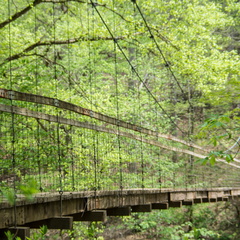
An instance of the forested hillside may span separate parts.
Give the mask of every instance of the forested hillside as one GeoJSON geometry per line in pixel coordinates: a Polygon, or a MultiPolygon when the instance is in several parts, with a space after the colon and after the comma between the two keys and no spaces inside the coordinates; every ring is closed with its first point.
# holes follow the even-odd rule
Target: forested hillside
{"type": "Polygon", "coordinates": [[[14,205],[16,193],[22,193],[31,199],[33,193],[55,191],[78,191],[110,189],[145,188],[239,186],[240,102],[240,2],[236,0],[167,0],[97,0],[2,0],[0,6],[0,177],[0,199],[6,198],[14,205]],[[18,92],[47,97],[49,102],[45,104],[36,101],[29,95],[23,102],[16,98],[18,92]],[[82,114],[78,114],[75,106],[81,107],[82,114]],[[69,108],[60,108],[60,103],[69,108]]]}

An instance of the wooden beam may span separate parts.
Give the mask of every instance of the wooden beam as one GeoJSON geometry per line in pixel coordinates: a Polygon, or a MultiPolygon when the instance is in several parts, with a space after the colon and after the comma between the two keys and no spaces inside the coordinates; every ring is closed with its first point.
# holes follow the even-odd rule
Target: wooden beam
{"type": "Polygon", "coordinates": [[[61,229],[72,230],[73,226],[73,217],[67,217],[63,216],[65,217],[56,217],[39,221],[28,223],[23,226],[26,226],[32,228],[39,228],[44,225],[46,225],[48,229],[61,229]]]}
{"type": "Polygon", "coordinates": [[[184,200],[182,203],[182,205],[191,206],[193,205],[193,200],[184,200]]]}
{"type": "MultiPolygon", "coordinates": [[[[82,122],[76,120],[70,119],[65,118],[34,111],[28,109],[15,106],[0,104],[0,111],[12,113],[29,117],[34,117],[32,118],[40,119],[52,122],[56,122],[68,125],[85,128],[117,135],[122,136],[133,139],[138,141],[147,143],[151,145],[157,146],[168,150],[173,151],[189,154],[199,158],[203,158],[206,156],[201,154],[200,154],[184,149],[169,146],[161,144],[159,141],[143,138],[140,136],[130,133],[113,129],[102,126],[95,125],[90,123],[82,122]]],[[[123,128],[134,130],[134,129],[126,127],[124,124],[123,128]]],[[[167,137],[168,140],[174,140],[168,137],[167,137]]],[[[137,129],[143,129],[141,128],[136,126],[137,129]]],[[[111,123],[115,126],[116,124],[111,123]]],[[[1,88],[0,90],[0,95],[1,93],[1,88]]],[[[57,101],[59,100],[54,99],[57,101]]],[[[90,111],[91,113],[91,110],[87,110],[90,111]]],[[[139,131],[142,132],[142,130],[139,131]]],[[[148,134],[151,135],[153,134],[148,134]]]]}
{"type": "Polygon", "coordinates": [[[202,203],[209,203],[209,198],[202,198],[202,203]]]}
{"type": "Polygon", "coordinates": [[[234,198],[235,197],[231,195],[229,196],[228,197],[229,200],[233,200],[234,198]]]}
{"type": "Polygon", "coordinates": [[[130,216],[131,214],[131,209],[128,205],[128,207],[123,207],[111,208],[107,209],[107,216],[130,216]]]}
{"type": "Polygon", "coordinates": [[[73,217],[73,221],[91,221],[89,222],[96,221],[100,221],[105,222],[107,218],[107,214],[105,210],[93,210],[95,211],[91,211],[81,212],[76,214],[70,215],[73,217]]]}
{"type": "Polygon", "coordinates": [[[168,209],[169,205],[168,203],[152,203],[152,209],[168,209]]]}
{"type": "Polygon", "coordinates": [[[151,204],[145,204],[141,205],[131,206],[132,210],[132,212],[151,212],[152,209],[151,204]]]}
{"type": "Polygon", "coordinates": [[[20,92],[6,89],[0,88],[0,98],[10,99],[35,103],[47,105],[75,112],[79,114],[87,116],[113,125],[118,126],[132,130],[138,132],[156,137],[164,138],[168,140],[173,140],[171,141],[179,142],[190,147],[194,147],[206,152],[205,149],[197,145],[178,138],[172,135],[168,134],[163,134],[153,130],[149,129],[115,118],[93,111],[71,103],[54,98],[46,97],[44,96],[27,93],[20,92]]]}
{"type": "Polygon", "coordinates": [[[197,204],[202,203],[202,199],[201,198],[197,198],[193,200],[194,204],[197,204]]]}
{"type": "Polygon", "coordinates": [[[182,201],[173,201],[169,202],[169,207],[176,208],[182,207],[182,201]]]}

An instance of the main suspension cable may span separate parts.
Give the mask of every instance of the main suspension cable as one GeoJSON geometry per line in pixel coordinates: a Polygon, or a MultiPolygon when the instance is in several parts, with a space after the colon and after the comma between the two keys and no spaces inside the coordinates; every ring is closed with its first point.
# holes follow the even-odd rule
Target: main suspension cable
{"type": "Polygon", "coordinates": [[[98,10],[96,4],[91,0],[90,0],[92,5],[95,9],[102,22],[111,36],[113,40],[116,44],[118,48],[128,63],[132,69],[132,70],[136,75],[137,77],[146,89],[148,93],[153,99],[158,106],[168,118],[171,122],[173,124],[184,134],[185,134],[184,130],[181,129],[175,122],[172,118],[161,105],[159,102],[148,87],[145,82],[141,77],[136,69],[132,64],[128,57],[126,55],[122,48],[115,37],[114,36],[112,32],[107,24],[103,18],[101,14],[98,10]]]}
{"type": "MultiPolygon", "coordinates": [[[[173,71],[169,62],[163,53],[163,52],[160,47],[153,34],[151,29],[138,4],[136,0],[130,0],[136,5],[136,9],[137,7],[139,13],[142,18],[147,29],[150,35],[150,38],[153,39],[155,45],[161,56],[165,63],[165,65],[169,70],[174,79],[182,93],[184,94],[184,91],[181,85],[173,71]]],[[[188,102],[191,107],[192,107],[192,103],[187,99],[188,102]]]]}

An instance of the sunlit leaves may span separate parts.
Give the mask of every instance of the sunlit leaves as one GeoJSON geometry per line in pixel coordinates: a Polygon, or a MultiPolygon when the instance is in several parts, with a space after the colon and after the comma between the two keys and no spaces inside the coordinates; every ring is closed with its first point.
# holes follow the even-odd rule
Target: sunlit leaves
{"type": "Polygon", "coordinates": [[[197,160],[196,162],[205,165],[208,163],[213,166],[218,160],[219,159],[224,159],[229,163],[233,161],[233,158],[231,154],[226,153],[222,151],[211,151],[206,158],[197,160]]]}

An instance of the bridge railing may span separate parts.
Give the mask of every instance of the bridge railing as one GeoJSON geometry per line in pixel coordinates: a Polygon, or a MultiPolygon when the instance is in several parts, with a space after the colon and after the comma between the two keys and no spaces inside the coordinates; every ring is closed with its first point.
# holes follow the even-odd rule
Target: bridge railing
{"type": "Polygon", "coordinates": [[[196,188],[234,186],[239,186],[237,171],[232,171],[232,166],[220,162],[214,166],[195,164],[190,157],[182,154],[168,153],[155,144],[151,144],[154,138],[160,144],[167,144],[167,140],[152,136],[142,132],[140,127],[133,135],[131,127],[124,128],[118,124],[107,126],[106,122],[91,118],[95,114],[88,111],[86,115],[58,108],[58,105],[53,107],[35,103],[31,98],[26,101],[19,101],[6,99],[1,106],[1,126],[0,130],[1,140],[1,162],[0,175],[2,196],[10,197],[20,193],[28,195],[37,192],[104,190],[109,190],[139,188],[196,188]]]}

